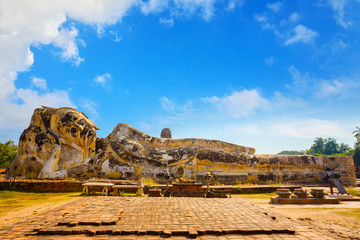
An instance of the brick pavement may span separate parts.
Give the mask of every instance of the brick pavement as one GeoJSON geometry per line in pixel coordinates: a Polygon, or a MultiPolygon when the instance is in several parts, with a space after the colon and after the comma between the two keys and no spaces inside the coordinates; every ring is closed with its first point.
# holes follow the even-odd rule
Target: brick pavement
{"type": "Polygon", "coordinates": [[[242,199],[217,199],[195,198],[164,198],[95,196],[97,197],[85,197],[69,204],[7,227],[0,230],[0,239],[82,239],[86,238],[105,239],[161,239],[165,238],[182,239],[194,238],[199,239],[293,239],[334,239],[324,233],[319,233],[284,218],[267,213],[262,209],[242,199]]]}

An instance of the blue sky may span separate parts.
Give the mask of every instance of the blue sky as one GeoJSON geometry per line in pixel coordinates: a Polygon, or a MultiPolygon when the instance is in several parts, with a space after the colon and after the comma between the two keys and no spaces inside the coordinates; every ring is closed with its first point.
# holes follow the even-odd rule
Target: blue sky
{"type": "Polygon", "coordinates": [[[55,107],[70,106],[82,111],[92,119],[100,129],[97,136],[106,137],[119,122],[126,123],[150,135],[159,136],[162,128],[169,127],[172,131],[173,138],[197,137],[221,140],[255,148],[258,153],[277,153],[283,150],[300,150],[309,148],[315,137],[333,137],[352,146],[355,140],[352,133],[360,123],[359,89],[360,85],[360,0],[302,0],[284,1],[168,0],[78,1],[0,0],[0,141],[11,139],[17,142],[21,133],[29,124],[33,110],[42,105],[55,107]]]}

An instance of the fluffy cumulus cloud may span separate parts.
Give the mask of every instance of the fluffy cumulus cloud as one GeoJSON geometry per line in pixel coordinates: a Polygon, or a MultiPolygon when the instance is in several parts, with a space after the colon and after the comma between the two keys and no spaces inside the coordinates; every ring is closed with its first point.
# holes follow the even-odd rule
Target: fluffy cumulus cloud
{"type": "Polygon", "coordinates": [[[140,5],[141,11],[146,15],[151,14],[149,13],[159,12],[163,11],[168,5],[168,0],[150,0],[147,2],[141,2],[140,5]]]}
{"type": "Polygon", "coordinates": [[[54,107],[63,107],[61,106],[75,107],[75,106],[70,99],[67,91],[53,91],[44,94],[40,94],[36,91],[29,89],[18,89],[10,95],[9,95],[7,100],[1,101],[0,106],[1,110],[0,115],[0,129],[15,129],[19,128],[22,129],[26,128],[29,123],[33,110],[44,105],[54,107]]]}
{"type": "Polygon", "coordinates": [[[223,112],[232,117],[238,118],[251,115],[258,109],[264,109],[269,107],[269,101],[259,95],[261,94],[256,90],[252,90],[248,90],[238,91],[233,92],[231,95],[225,96],[220,98],[216,96],[204,98],[202,100],[207,103],[213,106],[221,112],[223,112]]]}
{"type": "Polygon", "coordinates": [[[314,40],[318,35],[318,33],[317,32],[312,30],[307,27],[300,24],[301,25],[297,25],[294,29],[294,33],[293,36],[292,36],[285,41],[285,45],[289,45],[294,43],[298,43],[299,42],[308,44],[313,42],[314,40]]]}
{"type": "Polygon", "coordinates": [[[41,89],[46,90],[47,88],[47,83],[45,79],[36,77],[33,77],[32,80],[32,84],[37,87],[41,89]]]}
{"type": "MultiPolygon", "coordinates": [[[[131,8],[137,8],[145,15],[168,11],[169,17],[160,19],[159,23],[169,27],[174,26],[174,18],[189,16],[193,14],[200,14],[204,20],[209,21],[214,17],[216,0],[151,0],[147,1],[135,0],[80,0],[74,1],[70,0],[54,1],[30,0],[2,0],[0,5],[0,125],[3,129],[18,126],[24,127],[29,120],[22,117],[31,114],[32,110],[44,103],[52,107],[76,105],[71,101],[68,91],[64,91],[47,89],[46,80],[35,77],[31,79],[32,85],[41,90],[46,90],[46,94],[33,90],[16,88],[15,82],[19,72],[30,70],[36,57],[30,49],[44,45],[51,45],[57,49],[56,55],[62,60],[68,62],[76,67],[84,61],[79,50],[79,45],[85,45],[76,26],[77,22],[97,28],[98,37],[103,37],[107,26],[118,23],[131,8]]],[[[105,87],[111,78],[109,73],[95,77],[95,82],[105,87]]],[[[231,9],[244,4],[244,0],[231,0],[227,8],[231,9]]],[[[95,115],[94,104],[82,105],[95,115]]],[[[116,42],[121,40],[117,32],[110,32],[116,42]]]]}
{"type": "MultiPolygon", "coordinates": [[[[78,46],[80,40],[78,31],[73,24],[64,25],[64,23],[70,20],[79,21],[83,23],[98,27],[104,26],[118,22],[126,12],[135,2],[131,0],[117,1],[84,0],[74,1],[67,0],[59,1],[24,0],[5,0],[0,2],[0,104],[0,128],[5,129],[20,127],[22,128],[27,125],[33,109],[39,107],[43,104],[54,107],[67,106],[76,106],[71,100],[68,91],[50,90],[42,94],[34,90],[28,89],[20,89],[16,88],[15,81],[17,77],[17,73],[29,70],[33,63],[35,57],[30,48],[44,45],[52,45],[58,49],[58,54],[62,60],[70,62],[76,66],[80,64],[84,59],[80,57],[78,46]]],[[[43,90],[47,88],[45,79],[35,77],[31,80],[33,85],[43,90]]]]}
{"type": "Polygon", "coordinates": [[[5,0],[0,2],[0,8],[2,12],[0,16],[0,29],[1,33],[0,50],[0,64],[3,70],[10,71],[23,71],[28,69],[33,63],[33,53],[28,49],[32,46],[52,44],[59,48],[61,57],[78,65],[82,60],[79,54],[77,44],[78,30],[73,26],[62,26],[69,19],[80,21],[86,24],[97,25],[101,26],[115,23],[120,20],[127,10],[134,2],[130,0],[118,1],[92,1],[80,0],[75,2],[67,0],[46,2],[39,0],[5,0]]]}

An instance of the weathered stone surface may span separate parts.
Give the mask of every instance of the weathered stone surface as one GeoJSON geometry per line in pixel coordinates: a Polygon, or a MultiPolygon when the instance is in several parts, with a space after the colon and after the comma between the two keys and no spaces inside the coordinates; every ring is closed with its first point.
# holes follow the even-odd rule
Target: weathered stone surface
{"type": "Polygon", "coordinates": [[[167,138],[171,139],[172,138],[171,131],[169,128],[164,128],[161,133],[161,138],[167,138]]]}
{"type": "Polygon", "coordinates": [[[97,153],[96,158],[102,157],[102,166],[102,171],[109,172],[120,172],[125,176],[138,178],[142,177],[146,178],[151,177],[163,182],[166,167],[168,167],[171,174],[175,177],[196,178],[196,168],[198,160],[199,161],[238,163],[242,162],[246,163],[248,158],[253,157],[255,149],[215,140],[197,139],[178,139],[158,138],[147,135],[137,130],[126,124],[121,123],[117,125],[110,135],[104,141],[110,146],[103,153],[105,154],[97,153]],[[126,163],[127,165],[119,165],[119,163],[126,163]]]}
{"type": "Polygon", "coordinates": [[[96,131],[98,129],[93,122],[86,117],[83,113],[70,108],[55,108],[43,107],[35,110],[29,127],[25,129],[20,138],[19,143],[19,153],[12,162],[7,171],[7,176],[12,176],[19,175],[28,178],[62,178],[67,176],[67,171],[72,171],[73,168],[77,169],[81,168],[82,171],[87,171],[88,167],[88,162],[94,154],[95,148],[95,142],[97,138],[96,131]]]}
{"type": "Polygon", "coordinates": [[[12,162],[7,171],[7,176],[12,177],[17,175],[29,178],[62,178],[90,173],[108,176],[115,174],[125,179],[147,177],[153,177],[157,179],[162,179],[164,174],[164,168],[169,167],[173,176],[195,177],[194,167],[197,160],[215,162],[229,162],[233,163],[246,162],[248,158],[252,157],[255,149],[214,140],[198,139],[180,139],[158,138],[147,135],[125,124],[118,124],[110,135],[105,139],[96,137],[97,126],[82,113],[70,108],[54,108],[44,107],[35,110],[29,127],[25,129],[19,140],[19,154],[12,162]],[[189,172],[187,168],[192,168],[189,172]]]}
{"type": "Polygon", "coordinates": [[[145,134],[124,123],[119,123],[106,138],[98,138],[96,134],[97,126],[82,113],[70,108],[52,108],[44,107],[35,110],[29,127],[25,129],[19,140],[19,154],[12,162],[7,171],[7,177],[22,176],[29,178],[64,178],[82,175],[86,177],[97,176],[125,179],[153,178],[159,182],[164,182],[164,175],[167,169],[173,178],[194,179],[205,183],[203,178],[206,172],[210,171],[213,176],[213,181],[228,184],[243,182],[327,182],[329,173],[341,178],[346,185],[354,185],[356,180],[353,165],[352,157],[317,157],[306,155],[300,156],[267,155],[259,154],[255,155],[255,149],[215,140],[199,139],[194,138],[184,139],[157,138],[145,134]]]}

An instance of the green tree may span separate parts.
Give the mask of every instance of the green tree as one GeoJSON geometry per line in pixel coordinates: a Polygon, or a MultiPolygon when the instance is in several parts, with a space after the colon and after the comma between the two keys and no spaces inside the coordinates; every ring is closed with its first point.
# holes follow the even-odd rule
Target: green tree
{"type": "Polygon", "coordinates": [[[313,144],[307,152],[307,153],[312,154],[323,154],[325,147],[325,140],[321,137],[319,137],[315,139],[313,144]]]}
{"type": "Polygon", "coordinates": [[[341,153],[350,151],[351,149],[352,148],[348,145],[344,143],[341,143],[340,146],[339,150],[341,153]]]}
{"type": "Polygon", "coordinates": [[[357,130],[353,131],[354,136],[356,139],[355,148],[353,158],[355,167],[356,166],[360,166],[360,127],[356,127],[356,129],[357,130]]]}
{"type": "Polygon", "coordinates": [[[360,166],[360,146],[359,146],[355,148],[353,158],[355,167],[356,166],[360,166]]]}
{"type": "Polygon", "coordinates": [[[325,140],[325,145],[324,147],[323,154],[328,155],[336,154],[338,153],[342,153],[339,150],[339,145],[334,138],[329,138],[325,140]]]}
{"type": "Polygon", "coordinates": [[[356,129],[357,130],[353,131],[354,136],[356,137],[358,143],[360,140],[360,127],[356,127],[356,129]]]}
{"type": "Polygon", "coordinates": [[[323,138],[319,137],[315,139],[313,144],[307,152],[309,154],[331,155],[335,154],[339,154],[347,152],[351,149],[350,146],[344,143],[338,144],[334,138],[323,138]]]}
{"type": "Polygon", "coordinates": [[[14,142],[10,140],[5,143],[0,143],[0,165],[1,167],[5,167],[8,166],[15,157],[18,152],[18,149],[14,142]]]}

